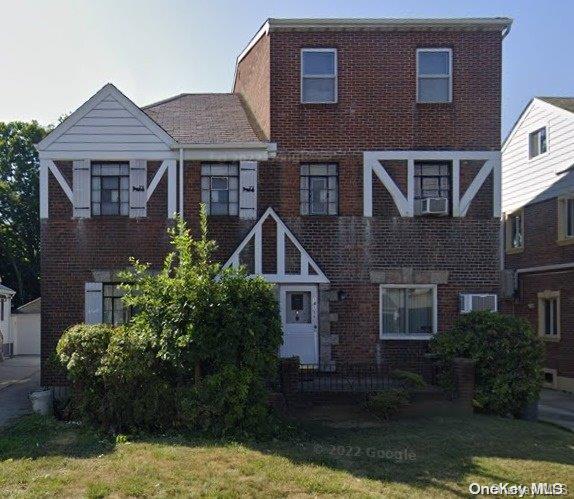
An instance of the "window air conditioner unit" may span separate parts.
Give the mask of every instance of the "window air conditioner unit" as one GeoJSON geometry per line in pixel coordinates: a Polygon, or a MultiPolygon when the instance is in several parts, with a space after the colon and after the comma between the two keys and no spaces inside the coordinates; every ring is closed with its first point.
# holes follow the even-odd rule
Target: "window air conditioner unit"
{"type": "Polygon", "coordinates": [[[460,313],[468,313],[474,311],[488,311],[497,312],[497,294],[460,294],[460,313]]]}
{"type": "Polygon", "coordinates": [[[448,215],[449,206],[448,199],[443,197],[438,198],[425,198],[421,200],[422,202],[421,213],[424,215],[448,215]]]}

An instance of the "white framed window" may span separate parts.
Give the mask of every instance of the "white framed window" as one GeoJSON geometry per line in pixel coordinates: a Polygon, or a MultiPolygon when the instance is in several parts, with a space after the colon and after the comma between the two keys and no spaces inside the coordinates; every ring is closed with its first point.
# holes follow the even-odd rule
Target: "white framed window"
{"type": "Polygon", "coordinates": [[[507,216],[506,223],[506,253],[514,253],[522,251],[524,248],[524,210],[520,209],[507,216]]]}
{"type": "Polygon", "coordinates": [[[548,148],[547,139],[547,130],[545,126],[534,131],[529,134],[529,158],[532,159],[547,152],[548,148]]]}
{"type": "Polygon", "coordinates": [[[425,285],[380,285],[380,339],[429,339],[437,330],[437,286],[432,284],[425,285]]]}
{"type": "Polygon", "coordinates": [[[558,244],[574,244],[574,195],[570,194],[569,195],[558,197],[558,244]]]}
{"type": "Polygon", "coordinates": [[[201,168],[201,193],[202,203],[206,205],[206,210],[209,215],[238,215],[239,205],[238,197],[239,189],[238,163],[204,163],[201,168]]]}
{"type": "Polygon", "coordinates": [[[486,311],[497,312],[497,295],[488,293],[482,294],[472,293],[474,294],[468,294],[464,293],[460,295],[460,313],[468,313],[474,311],[486,311]]]}
{"type": "Polygon", "coordinates": [[[300,210],[302,215],[337,215],[338,197],[338,172],[337,164],[325,164],[302,164],[300,167],[300,210]]]}
{"type": "Polygon", "coordinates": [[[560,317],[561,313],[560,306],[560,291],[546,291],[538,293],[538,325],[539,335],[546,339],[558,341],[560,338],[561,327],[560,324],[560,317]]]}
{"type": "Polygon", "coordinates": [[[452,102],[452,49],[446,48],[421,48],[416,50],[417,64],[417,103],[447,103],[452,102]]]}
{"type": "Polygon", "coordinates": [[[337,102],[337,50],[333,48],[303,48],[301,52],[301,103],[329,104],[337,102]]]}

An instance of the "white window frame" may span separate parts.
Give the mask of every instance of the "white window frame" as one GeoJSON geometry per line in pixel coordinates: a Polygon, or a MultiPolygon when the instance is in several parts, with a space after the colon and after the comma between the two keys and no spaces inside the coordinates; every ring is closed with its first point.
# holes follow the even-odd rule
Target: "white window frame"
{"type": "Polygon", "coordinates": [[[379,338],[382,340],[429,340],[437,333],[438,327],[438,309],[437,288],[437,284],[381,284],[379,287],[379,338]],[[432,314],[432,334],[411,334],[407,333],[397,334],[385,334],[383,331],[383,321],[382,306],[383,290],[386,289],[432,289],[432,305],[433,309],[432,314]]]}
{"type": "Polygon", "coordinates": [[[561,295],[560,291],[546,290],[537,294],[538,308],[538,332],[540,337],[547,341],[560,341],[561,337],[561,295]],[[545,327],[546,318],[545,311],[545,302],[549,300],[556,300],[556,331],[553,333],[545,333],[545,327]]]}
{"type": "Polygon", "coordinates": [[[302,48],[300,52],[300,100],[301,104],[336,104],[338,101],[338,56],[337,49],[333,48],[302,48]],[[304,67],[303,60],[305,52],[326,52],[334,54],[334,75],[304,75],[304,67]],[[305,101],[304,98],[303,83],[305,78],[324,79],[334,79],[334,101],[323,101],[319,102],[315,101],[305,101]]]}
{"type": "Polygon", "coordinates": [[[416,50],[416,102],[422,104],[445,104],[452,103],[453,91],[452,89],[453,85],[453,52],[451,48],[442,47],[444,48],[420,48],[416,50]],[[443,79],[448,77],[448,101],[421,101],[419,93],[419,82],[420,78],[424,78],[428,79],[439,78],[443,79]],[[419,54],[424,53],[431,53],[434,52],[447,52],[449,55],[449,74],[426,74],[421,76],[419,72],[419,54]]]}
{"type": "MultiPolygon", "coordinates": [[[[535,127],[528,133],[527,140],[527,151],[529,162],[545,156],[548,154],[550,146],[549,141],[549,129],[547,124],[543,124],[545,125],[535,127]],[[546,151],[538,154],[534,156],[531,155],[530,144],[530,139],[532,135],[541,131],[541,130],[545,130],[546,136],[546,151]]],[[[540,136],[538,136],[538,150],[541,151],[541,145],[540,136]]]]}

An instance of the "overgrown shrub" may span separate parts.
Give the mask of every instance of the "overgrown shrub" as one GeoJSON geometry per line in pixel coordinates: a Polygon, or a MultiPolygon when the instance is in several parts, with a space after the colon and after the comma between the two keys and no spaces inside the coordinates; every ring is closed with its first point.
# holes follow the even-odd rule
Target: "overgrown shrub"
{"type": "Polygon", "coordinates": [[[206,211],[201,209],[201,238],[195,241],[181,219],[170,232],[173,250],[166,258],[160,273],[151,273],[149,265],[132,260],[133,269],[123,273],[124,304],[138,311],[126,327],[93,326],[77,325],[65,333],[58,346],[58,354],[79,394],[77,407],[84,415],[104,426],[126,431],[163,429],[169,427],[199,430],[219,435],[255,433],[268,426],[270,413],[266,403],[265,381],[276,372],[277,354],[282,338],[278,306],[272,286],[261,278],[250,278],[244,269],[224,269],[210,259],[216,243],[207,239],[206,211]]]}
{"type": "Polygon", "coordinates": [[[400,410],[409,403],[408,392],[403,389],[387,389],[376,394],[369,398],[366,405],[369,410],[382,419],[390,419],[399,414],[400,410]]]}
{"type": "Polygon", "coordinates": [[[409,371],[402,370],[393,370],[390,374],[391,378],[402,382],[406,384],[410,388],[425,388],[427,385],[423,378],[420,374],[409,371]]]}
{"type": "Polygon", "coordinates": [[[447,370],[456,356],[474,360],[476,364],[476,375],[475,406],[480,410],[501,415],[509,415],[519,416],[525,406],[537,400],[542,382],[543,345],[541,340],[525,319],[488,312],[475,312],[462,315],[451,330],[437,334],[431,342],[431,350],[437,354],[444,370],[447,370]]]}

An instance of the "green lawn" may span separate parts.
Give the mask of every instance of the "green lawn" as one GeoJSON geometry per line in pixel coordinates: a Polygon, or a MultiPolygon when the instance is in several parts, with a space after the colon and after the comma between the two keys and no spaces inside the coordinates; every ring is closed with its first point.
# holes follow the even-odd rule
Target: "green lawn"
{"type": "Polygon", "coordinates": [[[212,496],[284,496],[288,495],[415,496],[467,495],[469,482],[475,481],[483,484],[509,482],[529,485],[533,482],[565,482],[574,491],[574,434],[549,425],[481,416],[450,418],[433,418],[390,422],[378,428],[335,429],[318,425],[306,427],[305,433],[291,441],[276,441],[263,444],[218,442],[165,436],[118,443],[79,426],[29,416],[0,431],[0,497],[51,495],[74,497],[195,495],[212,496]]]}

